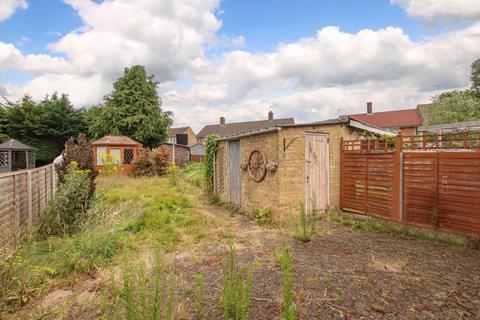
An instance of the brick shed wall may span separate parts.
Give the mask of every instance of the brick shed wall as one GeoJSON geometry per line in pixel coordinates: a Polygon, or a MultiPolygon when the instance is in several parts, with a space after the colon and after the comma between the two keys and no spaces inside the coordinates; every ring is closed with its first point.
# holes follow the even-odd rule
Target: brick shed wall
{"type": "Polygon", "coordinates": [[[299,210],[299,203],[305,201],[305,132],[312,132],[325,133],[329,135],[329,203],[330,207],[339,207],[340,199],[340,144],[341,138],[352,138],[358,136],[358,131],[351,128],[343,124],[334,124],[330,125],[283,128],[279,133],[279,143],[282,145],[280,151],[280,163],[278,169],[279,177],[279,203],[278,210],[281,220],[287,219],[291,213],[297,213],[299,210]],[[286,139],[287,143],[291,139],[296,139],[288,148],[284,153],[283,150],[283,139],[286,139]]]}
{"type": "MultiPolygon", "coordinates": [[[[185,166],[190,160],[190,153],[189,148],[183,147],[176,145],[175,148],[175,164],[181,167],[185,166]]],[[[173,153],[173,149],[172,145],[167,144],[163,144],[159,146],[159,148],[168,152],[170,156],[170,161],[173,162],[172,159],[173,153]]]]}
{"type": "MultiPolygon", "coordinates": [[[[251,151],[257,149],[265,153],[268,161],[274,160],[280,163],[276,172],[267,172],[265,179],[260,182],[253,181],[249,176],[247,171],[242,171],[242,206],[247,209],[261,208],[267,206],[271,207],[274,220],[287,222],[291,214],[299,213],[299,203],[305,201],[305,132],[312,132],[324,133],[329,135],[329,192],[330,207],[339,207],[340,197],[340,138],[357,138],[359,131],[344,124],[331,124],[333,125],[307,126],[283,128],[279,132],[260,134],[248,137],[241,138],[241,159],[246,162],[251,151]],[[296,139],[284,153],[283,146],[284,138],[287,142],[291,139],[296,139]]],[[[220,141],[217,156],[216,173],[217,195],[224,201],[229,201],[228,192],[227,165],[227,141],[220,141]]]]}
{"type": "MultiPolygon", "coordinates": [[[[277,172],[267,172],[264,179],[259,182],[254,181],[250,176],[248,170],[242,170],[242,206],[247,209],[251,210],[256,208],[269,207],[274,211],[278,207],[279,187],[279,176],[277,172]]],[[[274,160],[278,162],[278,132],[274,132],[247,137],[241,139],[241,156],[242,162],[247,162],[251,152],[258,149],[264,153],[268,161],[274,160]]]]}

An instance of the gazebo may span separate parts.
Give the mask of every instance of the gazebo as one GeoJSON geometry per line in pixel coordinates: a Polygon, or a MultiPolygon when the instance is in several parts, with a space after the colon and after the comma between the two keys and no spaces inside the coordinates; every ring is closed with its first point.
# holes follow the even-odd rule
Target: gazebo
{"type": "Polygon", "coordinates": [[[35,168],[35,150],[31,147],[13,139],[12,139],[0,144],[0,172],[8,172],[27,169],[31,169],[35,168]]]}

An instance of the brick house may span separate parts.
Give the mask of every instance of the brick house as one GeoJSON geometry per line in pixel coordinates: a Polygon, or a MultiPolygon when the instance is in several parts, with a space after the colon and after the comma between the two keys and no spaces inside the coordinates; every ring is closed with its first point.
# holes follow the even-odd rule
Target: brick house
{"type": "Polygon", "coordinates": [[[192,127],[179,127],[175,128],[169,128],[167,132],[168,136],[167,144],[168,143],[172,143],[176,144],[189,145],[197,143],[197,137],[195,133],[191,128],[192,127]]]}
{"type": "Polygon", "coordinates": [[[226,123],[225,117],[220,117],[220,120],[218,124],[208,125],[203,128],[197,135],[197,142],[202,143],[203,145],[204,140],[208,135],[213,134],[217,134],[223,137],[225,136],[237,134],[244,132],[255,130],[265,129],[274,127],[278,125],[290,125],[295,123],[294,118],[290,118],[274,119],[274,115],[272,111],[270,111],[266,120],[254,121],[240,122],[230,123],[226,123]]]}
{"type": "Polygon", "coordinates": [[[315,198],[318,210],[325,211],[332,207],[338,207],[340,202],[340,143],[342,138],[355,138],[365,130],[380,134],[394,135],[392,133],[375,128],[347,117],[332,120],[303,124],[280,125],[270,128],[219,138],[219,146],[215,157],[214,186],[215,194],[225,201],[248,210],[269,207],[272,211],[275,220],[286,221],[290,214],[299,212],[299,202],[305,202],[308,211],[311,205],[311,199],[315,198]]]}
{"type": "Polygon", "coordinates": [[[413,136],[417,135],[419,126],[420,128],[424,121],[420,108],[399,110],[378,112],[373,112],[373,107],[372,102],[367,102],[367,112],[362,114],[356,114],[350,115],[350,118],[378,128],[390,131],[394,133],[400,133],[405,136],[413,136]]]}

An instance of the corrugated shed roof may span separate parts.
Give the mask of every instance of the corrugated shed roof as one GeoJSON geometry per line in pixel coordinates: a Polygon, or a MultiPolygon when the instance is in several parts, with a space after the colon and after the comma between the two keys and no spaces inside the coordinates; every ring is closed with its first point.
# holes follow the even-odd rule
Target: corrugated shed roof
{"type": "Polygon", "coordinates": [[[396,128],[413,127],[417,127],[422,125],[422,119],[417,109],[405,109],[407,110],[402,110],[379,112],[375,112],[371,114],[359,114],[351,115],[350,118],[361,122],[370,125],[380,128],[396,128]]]}
{"type": "Polygon", "coordinates": [[[142,144],[126,136],[107,135],[99,139],[92,142],[92,145],[140,145],[142,144]]]}
{"type": "Polygon", "coordinates": [[[180,134],[184,133],[191,127],[179,127],[175,128],[169,128],[167,131],[168,137],[171,138],[176,137],[176,134],[180,134]]]}
{"type": "Polygon", "coordinates": [[[271,128],[280,125],[287,125],[294,124],[294,118],[285,118],[281,119],[265,120],[231,123],[227,123],[223,125],[219,124],[205,126],[197,135],[198,137],[202,138],[207,136],[210,134],[217,134],[221,136],[233,135],[235,134],[258,130],[271,128]]]}
{"type": "Polygon", "coordinates": [[[10,139],[10,140],[0,144],[0,149],[21,150],[31,150],[35,149],[14,139],[10,139]]]}

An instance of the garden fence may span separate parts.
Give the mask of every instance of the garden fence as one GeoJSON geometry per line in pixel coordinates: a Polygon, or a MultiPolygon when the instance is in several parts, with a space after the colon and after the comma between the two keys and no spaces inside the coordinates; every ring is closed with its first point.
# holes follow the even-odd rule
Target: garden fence
{"type": "Polygon", "coordinates": [[[461,132],[461,133],[437,134],[413,137],[397,136],[395,140],[342,140],[341,167],[341,208],[346,211],[350,211],[404,224],[465,235],[480,240],[480,155],[480,132],[461,132]]]}
{"type": "Polygon", "coordinates": [[[8,251],[13,250],[18,247],[22,239],[24,239],[34,223],[45,209],[47,202],[54,196],[57,177],[54,168],[53,163],[45,166],[30,170],[24,170],[10,173],[0,174],[0,248],[8,251]]]}

